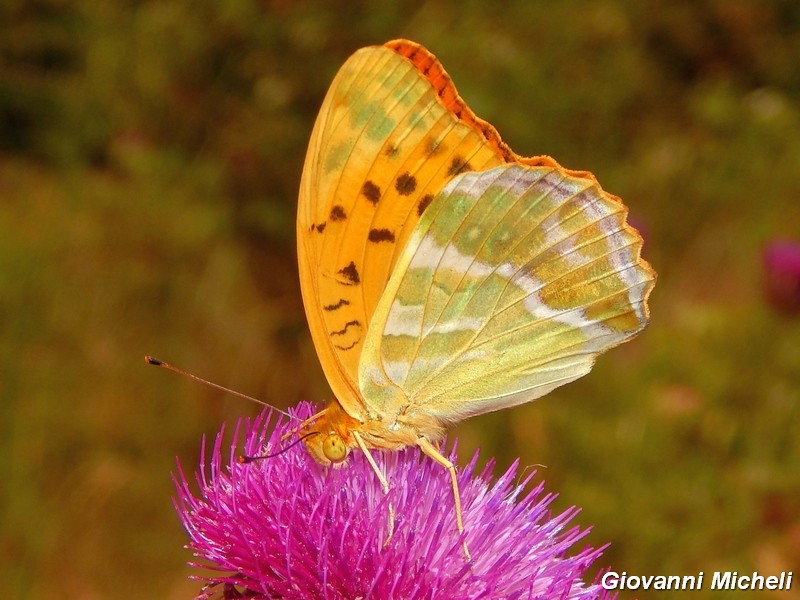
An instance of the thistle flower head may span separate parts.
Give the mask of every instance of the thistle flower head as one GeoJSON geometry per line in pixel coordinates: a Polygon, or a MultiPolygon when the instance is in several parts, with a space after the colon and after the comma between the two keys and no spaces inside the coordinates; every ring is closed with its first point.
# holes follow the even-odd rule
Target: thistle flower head
{"type": "MultiPolygon", "coordinates": [[[[354,451],[344,467],[327,469],[318,465],[300,445],[272,458],[239,465],[236,441],[223,460],[223,434],[219,432],[208,465],[204,455],[196,479],[200,493],[194,492],[179,464],[176,480],[176,508],[190,539],[188,546],[201,561],[193,565],[219,573],[199,578],[208,582],[200,598],[219,592],[225,597],[351,600],[362,598],[416,600],[434,598],[583,599],[607,597],[600,585],[585,583],[582,578],[603,549],[585,548],[568,557],[568,550],[589,532],[568,524],[578,511],[573,507],[554,517],[548,509],[555,496],[544,492],[543,483],[524,493],[531,475],[519,485],[514,483],[516,463],[496,481],[491,482],[491,462],[478,474],[475,469],[477,455],[459,473],[466,537],[473,559],[466,561],[456,527],[450,478],[445,470],[413,448],[397,452],[372,452],[392,488],[387,496],[363,454],[354,451]],[[395,532],[386,546],[389,502],[395,512],[395,532]]],[[[297,424],[266,410],[258,418],[239,421],[234,439],[243,431],[245,456],[274,452],[287,444],[280,437],[297,424]]],[[[304,403],[296,408],[294,415],[303,420],[312,414],[312,405],[304,403]]]]}

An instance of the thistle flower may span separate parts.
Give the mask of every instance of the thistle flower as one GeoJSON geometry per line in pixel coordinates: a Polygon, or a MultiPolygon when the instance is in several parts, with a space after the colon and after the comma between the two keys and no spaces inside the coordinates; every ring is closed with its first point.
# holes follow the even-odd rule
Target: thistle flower
{"type": "MultiPolygon", "coordinates": [[[[469,464],[458,471],[467,540],[473,561],[466,561],[456,527],[451,486],[447,472],[415,448],[397,452],[372,452],[391,485],[387,496],[362,453],[354,452],[344,467],[326,469],[318,465],[300,445],[275,457],[246,464],[238,464],[236,440],[244,429],[244,455],[274,452],[287,444],[280,437],[297,424],[281,417],[271,426],[275,414],[267,408],[258,418],[240,420],[226,462],[223,458],[223,429],[217,437],[208,465],[204,445],[200,471],[195,475],[200,494],[193,492],[179,464],[175,482],[177,490],[176,508],[191,541],[188,546],[201,561],[190,564],[219,574],[196,577],[207,582],[198,599],[210,596],[297,599],[423,599],[434,598],[583,599],[606,598],[606,592],[597,584],[587,584],[581,579],[603,550],[586,547],[570,557],[566,552],[589,532],[575,526],[565,529],[579,510],[573,507],[554,517],[548,509],[555,497],[538,485],[525,495],[523,491],[533,474],[515,486],[516,463],[494,483],[490,482],[491,463],[476,475],[477,453],[469,464]],[[395,531],[387,545],[389,502],[395,513],[395,531]]],[[[311,404],[301,403],[293,414],[301,420],[313,414],[311,404]]]]}
{"type": "Polygon", "coordinates": [[[770,244],[763,252],[763,262],[767,297],[773,307],[787,314],[800,314],[800,243],[789,241],[777,241],[770,244]]]}

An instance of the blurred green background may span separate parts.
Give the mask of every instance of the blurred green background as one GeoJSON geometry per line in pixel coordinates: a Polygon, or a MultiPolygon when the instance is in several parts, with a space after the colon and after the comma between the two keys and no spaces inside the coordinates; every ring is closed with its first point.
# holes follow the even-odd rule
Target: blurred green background
{"type": "Polygon", "coordinates": [[[0,11],[0,574],[7,598],[193,597],[200,585],[187,580],[189,553],[170,499],[175,456],[191,470],[198,460],[201,437],[259,407],[144,365],[143,354],[151,353],[210,379],[285,407],[304,399],[324,401],[329,395],[305,323],[296,272],[293,219],[304,153],[318,106],[338,67],[356,48],[404,36],[423,43],[439,57],[476,113],[492,122],[517,153],[551,155],[568,168],[592,170],[606,189],[624,198],[646,239],[644,254],[660,274],[651,304],[652,325],[641,337],[601,358],[591,375],[530,405],[473,419],[456,429],[462,463],[479,447],[504,470],[517,455],[524,465],[540,464],[549,489],[561,493],[555,507],[583,506],[579,523],[594,526],[591,544],[612,543],[600,563],[628,573],[681,575],[722,570],[796,571],[794,591],[749,597],[799,598],[800,580],[800,320],[766,301],[760,252],[772,239],[800,239],[800,4],[794,0],[623,0],[455,2],[372,2],[5,0],[0,11]]]}

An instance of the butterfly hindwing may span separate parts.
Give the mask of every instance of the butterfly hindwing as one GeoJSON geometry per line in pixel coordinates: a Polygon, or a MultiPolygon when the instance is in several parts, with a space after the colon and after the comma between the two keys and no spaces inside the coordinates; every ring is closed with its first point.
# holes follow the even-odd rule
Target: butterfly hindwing
{"type": "Polygon", "coordinates": [[[360,385],[366,402],[378,412],[393,414],[396,409],[421,411],[447,422],[529,401],[587,373],[598,354],[628,339],[642,329],[648,319],[646,299],[654,284],[654,273],[640,257],[642,237],[625,222],[627,210],[618,199],[602,191],[593,179],[579,178],[557,167],[536,167],[514,164],[458,176],[434,199],[407,244],[374,315],[361,360],[360,385]]]}

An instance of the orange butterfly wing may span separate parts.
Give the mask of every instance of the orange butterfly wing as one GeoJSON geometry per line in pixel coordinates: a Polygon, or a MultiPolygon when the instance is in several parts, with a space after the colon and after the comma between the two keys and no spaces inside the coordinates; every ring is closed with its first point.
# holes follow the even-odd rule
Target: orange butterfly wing
{"type": "MultiPolygon", "coordinates": [[[[314,343],[334,394],[346,412],[362,421],[368,410],[358,389],[358,366],[364,339],[373,313],[401,251],[424,209],[449,180],[459,173],[513,162],[562,168],[548,156],[524,158],[513,153],[490,124],[478,118],[464,103],[439,61],[422,46],[406,40],[394,40],[382,46],[363,48],[352,55],[338,72],[324,100],[312,134],[301,181],[297,225],[298,250],[302,295],[314,343]]],[[[572,175],[594,180],[590,173],[563,170],[572,175]]]]}

